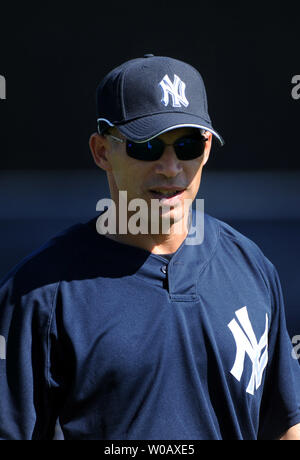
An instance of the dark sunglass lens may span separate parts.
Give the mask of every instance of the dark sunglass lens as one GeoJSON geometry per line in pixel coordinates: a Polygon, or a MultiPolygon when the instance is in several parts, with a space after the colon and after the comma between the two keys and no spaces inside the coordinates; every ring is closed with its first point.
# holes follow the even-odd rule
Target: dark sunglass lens
{"type": "Polygon", "coordinates": [[[204,146],[205,144],[204,139],[197,137],[198,138],[189,137],[185,137],[187,138],[182,138],[177,141],[174,145],[177,157],[181,160],[189,160],[194,159],[202,155],[204,151],[204,146]]]}
{"type": "Polygon", "coordinates": [[[128,155],[133,158],[144,161],[154,161],[158,160],[163,152],[164,146],[163,142],[158,139],[153,139],[153,140],[141,143],[137,143],[129,141],[127,141],[126,146],[126,150],[128,155]]]}

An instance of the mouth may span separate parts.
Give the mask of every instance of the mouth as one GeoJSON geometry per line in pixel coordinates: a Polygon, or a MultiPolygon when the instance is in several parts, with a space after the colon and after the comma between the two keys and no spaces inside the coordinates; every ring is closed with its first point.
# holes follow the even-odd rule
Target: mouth
{"type": "Polygon", "coordinates": [[[148,191],[153,199],[157,199],[161,201],[167,201],[171,200],[175,198],[180,199],[184,193],[185,189],[180,189],[171,188],[173,189],[163,188],[159,188],[155,189],[152,189],[148,191]]]}

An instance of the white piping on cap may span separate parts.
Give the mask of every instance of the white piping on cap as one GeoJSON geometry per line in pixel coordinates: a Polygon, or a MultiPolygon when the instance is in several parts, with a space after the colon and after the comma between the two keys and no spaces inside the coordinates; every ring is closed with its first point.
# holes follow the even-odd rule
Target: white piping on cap
{"type": "Polygon", "coordinates": [[[174,125],[158,133],[154,136],[142,141],[134,141],[137,143],[147,142],[147,141],[151,140],[156,137],[164,133],[176,128],[189,127],[199,128],[210,132],[216,136],[219,140],[222,146],[225,143],[221,136],[215,131],[212,129],[202,125],[194,124],[177,124],[179,125],[174,125]]]}
{"type": "Polygon", "coordinates": [[[99,129],[99,121],[103,121],[107,123],[110,127],[114,127],[114,124],[113,124],[108,120],[104,118],[98,118],[97,121],[97,129],[99,134],[101,134],[101,133],[99,129]]]}
{"type": "MultiPolygon", "coordinates": [[[[137,143],[141,143],[146,142],[164,133],[176,128],[189,127],[191,127],[203,129],[210,132],[216,136],[220,142],[222,146],[223,146],[225,142],[222,138],[217,132],[212,129],[202,125],[196,124],[179,124],[177,125],[173,125],[170,127],[163,130],[151,137],[143,140],[141,141],[134,141],[137,143]]],[[[119,126],[113,124],[108,120],[104,118],[99,118],[98,117],[97,122],[102,121],[106,122],[110,127],[119,126]]],[[[98,131],[100,135],[99,129],[98,125],[98,131]]]]}

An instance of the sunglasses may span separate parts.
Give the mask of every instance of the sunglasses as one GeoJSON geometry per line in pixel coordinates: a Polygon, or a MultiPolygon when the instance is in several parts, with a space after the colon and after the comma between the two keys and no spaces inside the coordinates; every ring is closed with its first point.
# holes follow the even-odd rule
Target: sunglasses
{"type": "Polygon", "coordinates": [[[110,134],[105,134],[108,136],[119,142],[126,142],[126,153],[131,157],[138,160],[147,161],[156,161],[160,159],[163,154],[165,147],[171,145],[174,149],[178,159],[185,161],[191,160],[199,157],[204,153],[205,143],[208,139],[203,136],[199,132],[199,134],[186,135],[178,139],[172,144],[167,144],[157,137],[145,142],[138,143],[116,137],[110,134]]]}

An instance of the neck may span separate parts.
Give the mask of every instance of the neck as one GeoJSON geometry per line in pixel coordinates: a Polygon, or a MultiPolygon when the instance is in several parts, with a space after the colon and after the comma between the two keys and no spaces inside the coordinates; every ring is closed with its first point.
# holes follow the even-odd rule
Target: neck
{"type": "MultiPolygon", "coordinates": [[[[184,215],[181,219],[176,222],[170,223],[166,220],[164,221],[161,219],[159,223],[159,231],[153,232],[151,233],[150,229],[152,228],[150,220],[134,227],[131,219],[135,214],[128,215],[127,226],[122,221],[122,226],[120,223],[118,211],[115,216],[116,225],[106,226],[105,236],[118,242],[142,248],[152,253],[159,254],[175,253],[188,235],[188,215],[184,215]]],[[[135,218],[134,223],[138,222],[135,218]]]]}
{"type": "Polygon", "coordinates": [[[155,254],[167,254],[176,252],[183,242],[187,236],[188,232],[179,235],[177,234],[175,235],[171,233],[168,235],[149,235],[139,234],[135,235],[127,234],[111,234],[107,233],[105,236],[118,242],[134,246],[139,247],[148,251],[155,254]]]}

